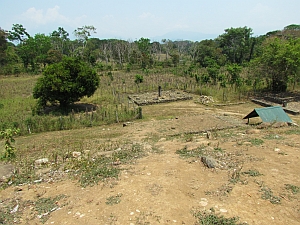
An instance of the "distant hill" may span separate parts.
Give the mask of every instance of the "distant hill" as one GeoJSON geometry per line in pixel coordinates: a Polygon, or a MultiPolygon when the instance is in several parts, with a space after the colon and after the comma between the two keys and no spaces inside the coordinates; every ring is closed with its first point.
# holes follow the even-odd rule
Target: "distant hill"
{"type": "Polygon", "coordinates": [[[187,31],[172,31],[160,36],[151,37],[150,39],[154,41],[160,41],[163,39],[169,39],[173,41],[180,40],[181,40],[200,41],[208,39],[214,39],[219,35],[213,34],[206,34],[197,32],[187,31]]]}

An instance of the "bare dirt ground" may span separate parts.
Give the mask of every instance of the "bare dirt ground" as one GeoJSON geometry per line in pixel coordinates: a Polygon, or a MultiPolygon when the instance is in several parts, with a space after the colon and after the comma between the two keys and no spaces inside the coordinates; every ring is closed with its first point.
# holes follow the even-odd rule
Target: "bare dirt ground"
{"type": "MultiPolygon", "coordinates": [[[[242,118],[254,108],[259,106],[249,103],[218,108],[204,106],[190,101],[184,101],[143,107],[144,120],[131,123],[124,127],[121,123],[92,129],[98,132],[122,132],[118,139],[129,140],[133,143],[141,143],[148,155],[129,165],[117,165],[123,169],[118,179],[107,183],[100,183],[96,186],[83,188],[75,181],[67,179],[57,182],[44,182],[33,185],[25,185],[20,188],[12,187],[0,191],[1,200],[8,199],[36,200],[39,196],[52,197],[62,194],[68,197],[57,201],[58,208],[52,212],[45,224],[126,224],[130,225],[145,224],[195,224],[196,220],[191,212],[199,210],[210,210],[219,215],[230,217],[238,216],[241,222],[249,224],[300,224],[300,194],[293,194],[288,188],[287,184],[300,187],[300,169],[299,165],[300,147],[299,134],[287,133],[292,127],[271,128],[259,130],[252,126],[246,125],[242,118]],[[202,147],[212,151],[219,151],[219,159],[226,165],[234,165],[223,168],[210,169],[205,167],[199,158],[184,158],[175,152],[182,149],[188,151],[202,147]],[[212,129],[212,138],[208,139],[204,131],[212,129]],[[258,171],[262,176],[251,176],[250,171],[258,171]],[[263,143],[256,144],[255,140],[263,140],[263,143]]],[[[23,210],[21,224],[42,224],[41,220],[32,214],[31,205],[23,210]]],[[[299,124],[299,118],[295,116],[290,117],[299,124]]],[[[58,137],[66,133],[52,132],[58,137]]]]}

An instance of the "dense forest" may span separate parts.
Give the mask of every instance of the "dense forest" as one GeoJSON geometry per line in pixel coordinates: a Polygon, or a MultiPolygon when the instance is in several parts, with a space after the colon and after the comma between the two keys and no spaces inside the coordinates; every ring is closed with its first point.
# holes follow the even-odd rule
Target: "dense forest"
{"type": "Polygon", "coordinates": [[[285,27],[281,30],[271,31],[264,35],[254,37],[252,29],[248,27],[228,28],[214,40],[203,40],[199,41],[179,40],[174,41],[164,39],[159,42],[152,42],[147,37],[136,40],[101,39],[92,37],[96,30],[95,26],[84,26],[76,29],[73,33],[76,39],[71,41],[67,32],[62,26],[48,35],[39,33],[31,36],[21,24],[14,24],[10,31],[6,31],[0,28],[0,75],[16,75],[24,73],[40,74],[47,65],[60,62],[64,56],[80,58],[100,73],[115,71],[123,71],[127,72],[138,70],[148,71],[155,69],[176,68],[177,75],[195,77],[194,82],[198,83],[225,86],[229,85],[239,88],[245,85],[258,89],[264,89],[276,92],[282,92],[295,89],[300,82],[300,25],[293,24],[285,27]]]}

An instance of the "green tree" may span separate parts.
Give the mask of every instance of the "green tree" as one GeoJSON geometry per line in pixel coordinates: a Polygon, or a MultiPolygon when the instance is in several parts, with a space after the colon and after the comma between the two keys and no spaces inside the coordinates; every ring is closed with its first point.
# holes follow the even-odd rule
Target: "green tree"
{"type": "Polygon", "coordinates": [[[18,45],[18,53],[23,62],[25,68],[27,68],[29,64],[30,66],[31,64],[31,70],[35,72],[36,66],[36,64],[43,64],[45,68],[45,66],[47,62],[48,52],[51,48],[52,46],[50,37],[45,35],[46,34],[37,34],[33,37],[30,37],[18,45]]]}
{"type": "Polygon", "coordinates": [[[233,64],[231,65],[227,65],[227,69],[226,67],[228,74],[229,72],[229,83],[232,85],[236,85],[237,88],[239,82],[240,82],[241,77],[240,76],[241,70],[242,72],[242,67],[237,64],[233,64]]]}
{"type": "Polygon", "coordinates": [[[90,37],[92,33],[96,33],[96,28],[94,26],[90,26],[84,25],[86,26],[80,27],[74,30],[74,34],[77,38],[77,39],[81,44],[82,42],[82,46],[84,49],[86,45],[89,37],[90,37]]]}
{"type": "Polygon", "coordinates": [[[43,64],[44,68],[46,66],[48,55],[49,50],[52,48],[51,39],[50,37],[45,35],[46,34],[36,34],[34,37],[34,45],[36,49],[35,48],[36,54],[36,62],[42,64],[43,64]]]}
{"type": "Polygon", "coordinates": [[[152,60],[151,58],[150,51],[151,46],[150,43],[150,39],[141,37],[136,43],[140,52],[140,57],[141,67],[144,69],[151,64],[152,60]]]}
{"type": "Polygon", "coordinates": [[[51,64],[60,62],[62,60],[63,56],[63,55],[59,50],[51,49],[47,52],[47,55],[45,61],[47,64],[51,64]]]}
{"type": "Polygon", "coordinates": [[[250,28],[244,27],[240,27],[238,28],[232,28],[226,29],[224,34],[220,35],[217,39],[221,48],[222,48],[222,53],[226,55],[229,62],[234,63],[240,64],[244,62],[245,61],[250,61],[251,57],[252,57],[251,53],[252,53],[251,49],[253,49],[254,45],[255,42],[253,42],[252,33],[252,29],[250,28]]]}
{"type": "Polygon", "coordinates": [[[169,57],[170,53],[174,48],[174,42],[173,44],[172,40],[168,39],[162,39],[162,43],[163,43],[162,47],[166,55],[166,60],[168,60],[168,55],[169,57]]]}
{"type": "Polygon", "coordinates": [[[7,41],[7,34],[4,30],[0,28],[0,65],[4,65],[6,61],[6,57],[7,41]]]}
{"type": "Polygon", "coordinates": [[[300,62],[300,39],[285,39],[276,37],[272,37],[267,39],[263,44],[263,52],[261,56],[256,60],[257,64],[261,69],[261,73],[264,73],[266,78],[267,77],[271,79],[271,87],[272,91],[277,92],[283,92],[287,90],[288,78],[297,76],[299,74],[300,62]]]}
{"type": "Polygon", "coordinates": [[[178,63],[179,65],[180,60],[180,56],[178,52],[179,51],[174,51],[170,53],[170,54],[172,60],[172,64],[173,62],[174,67],[177,67],[178,63]]]}
{"type": "Polygon", "coordinates": [[[67,54],[67,44],[69,41],[69,33],[61,27],[60,28],[59,26],[57,31],[53,31],[50,36],[51,36],[52,46],[53,44],[54,49],[60,51],[62,55],[63,54],[67,54]]]}
{"type": "Polygon", "coordinates": [[[144,79],[144,77],[142,75],[138,74],[136,74],[134,82],[135,82],[140,92],[140,83],[142,83],[144,79]]]}
{"type": "Polygon", "coordinates": [[[212,40],[204,40],[197,44],[195,55],[195,61],[201,65],[199,66],[206,67],[213,67],[217,64],[218,65],[223,65],[226,60],[224,56],[221,54],[221,50],[218,46],[216,41],[212,40]]]}
{"type": "Polygon", "coordinates": [[[219,73],[219,66],[215,64],[216,65],[213,65],[209,67],[207,67],[207,71],[209,76],[215,86],[217,83],[217,81],[219,73]]]}
{"type": "Polygon", "coordinates": [[[38,100],[39,106],[44,107],[48,102],[53,103],[59,101],[61,107],[66,107],[70,104],[80,100],[81,97],[87,96],[89,97],[94,94],[98,86],[100,81],[99,77],[93,69],[92,69],[85,63],[79,59],[75,58],[65,57],[61,62],[57,63],[47,66],[41,78],[39,78],[33,91],[33,97],[38,100]]]}
{"type": "Polygon", "coordinates": [[[16,154],[15,153],[15,147],[11,144],[14,142],[15,142],[14,136],[20,133],[20,130],[15,128],[11,129],[8,129],[0,131],[0,138],[3,139],[4,139],[4,145],[5,151],[3,155],[2,155],[0,159],[5,160],[10,160],[14,158],[15,158],[16,154]]]}
{"type": "Polygon", "coordinates": [[[21,43],[27,39],[31,37],[30,36],[28,32],[27,33],[26,28],[22,27],[24,26],[20,24],[13,24],[12,30],[10,31],[9,32],[8,39],[11,41],[19,41],[17,42],[21,43]]]}
{"type": "Polygon", "coordinates": [[[287,26],[283,29],[286,30],[295,30],[300,31],[300,25],[298,24],[292,24],[287,26]]]}
{"type": "Polygon", "coordinates": [[[135,82],[137,85],[143,82],[143,78],[144,79],[142,75],[138,74],[136,74],[135,78],[135,82]]]}

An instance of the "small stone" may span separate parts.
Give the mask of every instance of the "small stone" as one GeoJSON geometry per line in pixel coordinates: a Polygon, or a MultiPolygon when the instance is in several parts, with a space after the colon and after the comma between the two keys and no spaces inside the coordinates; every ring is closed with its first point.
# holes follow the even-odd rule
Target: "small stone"
{"type": "Polygon", "coordinates": [[[40,183],[44,180],[40,179],[39,180],[35,180],[34,183],[40,183]]]}
{"type": "Polygon", "coordinates": [[[279,148],[275,148],[274,150],[275,152],[279,152],[281,150],[279,148]]]}
{"type": "Polygon", "coordinates": [[[72,151],[72,156],[75,158],[77,158],[81,156],[81,152],[75,151],[73,153],[72,151]]]}
{"type": "Polygon", "coordinates": [[[40,159],[39,159],[35,161],[35,165],[44,165],[48,163],[49,161],[49,159],[47,158],[42,158],[40,159]]]}
{"type": "Polygon", "coordinates": [[[215,159],[212,158],[207,156],[202,156],[201,159],[202,163],[207,167],[210,168],[214,168],[218,167],[218,164],[215,159]]]}
{"type": "Polygon", "coordinates": [[[226,213],[227,211],[227,210],[222,208],[221,207],[220,212],[226,213]]]}
{"type": "Polygon", "coordinates": [[[18,211],[19,205],[18,203],[10,212],[12,215],[12,213],[16,213],[18,211]]]}
{"type": "Polygon", "coordinates": [[[131,212],[130,215],[134,215],[134,212],[131,212]]]}
{"type": "Polygon", "coordinates": [[[203,207],[208,205],[208,202],[206,201],[200,201],[200,205],[203,206],[203,207]]]}
{"type": "Polygon", "coordinates": [[[23,190],[22,187],[17,187],[16,186],[15,191],[22,191],[23,190]]]}
{"type": "Polygon", "coordinates": [[[212,139],[212,133],[209,131],[208,130],[206,134],[207,138],[208,139],[212,139]]]}

